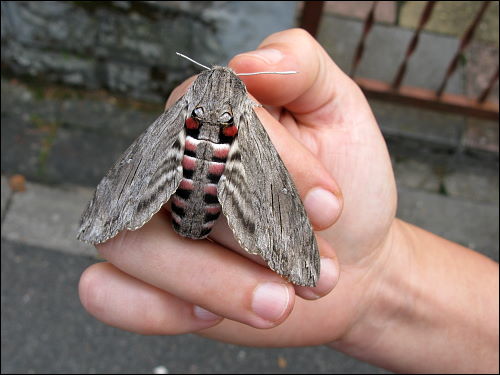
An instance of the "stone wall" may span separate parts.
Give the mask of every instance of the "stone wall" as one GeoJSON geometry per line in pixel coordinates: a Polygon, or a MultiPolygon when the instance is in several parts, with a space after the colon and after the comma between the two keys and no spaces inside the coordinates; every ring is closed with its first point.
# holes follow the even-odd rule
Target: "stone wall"
{"type": "Polygon", "coordinates": [[[187,76],[186,68],[194,72],[194,67],[176,57],[175,51],[180,50],[193,53],[202,61],[212,61],[219,48],[214,40],[214,26],[192,3],[189,10],[176,3],[125,2],[12,2],[2,3],[2,66],[8,71],[17,75],[37,77],[46,81],[67,84],[91,89],[104,88],[146,100],[156,99],[177,82],[187,76]]]}
{"type": "Polygon", "coordinates": [[[105,89],[148,101],[160,101],[178,83],[200,69],[174,55],[176,51],[183,52],[206,65],[227,63],[227,59],[237,52],[256,47],[262,38],[273,32],[294,26],[295,6],[294,2],[264,2],[178,1],[161,2],[157,1],[52,1],[48,2],[29,1],[25,2],[2,2],[1,23],[2,73],[33,78],[43,82],[59,83],[90,89],[105,89]]]}

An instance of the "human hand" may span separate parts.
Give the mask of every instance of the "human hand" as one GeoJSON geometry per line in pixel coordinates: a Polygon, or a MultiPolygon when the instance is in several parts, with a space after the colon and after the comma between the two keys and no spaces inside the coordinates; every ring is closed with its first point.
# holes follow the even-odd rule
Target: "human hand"
{"type": "Polygon", "coordinates": [[[97,248],[108,263],[99,263],[86,270],[80,282],[80,297],[85,308],[100,320],[123,329],[149,334],[174,334],[194,332],[218,339],[240,344],[274,346],[310,345],[327,343],[345,336],[368,309],[376,293],[377,281],[388,253],[396,205],[396,190],[387,149],[371,111],[361,91],[333,62],[312,37],[300,30],[289,30],[271,36],[265,40],[258,51],[234,57],[229,66],[238,72],[298,70],[300,74],[284,76],[269,75],[242,77],[250,93],[268,109],[256,108],[257,113],[295,181],[314,228],[321,231],[317,239],[323,259],[320,280],[316,288],[293,287],[273,272],[227,249],[241,251],[224,221],[215,226],[211,236],[214,242],[188,240],[177,235],[171,228],[169,215],[164,210],[155,216],[142,228],[133,232],[124,232],[97,248]],[[339,263],[343,274],[334,291],[329,293],[338,281],[339,263]]]}

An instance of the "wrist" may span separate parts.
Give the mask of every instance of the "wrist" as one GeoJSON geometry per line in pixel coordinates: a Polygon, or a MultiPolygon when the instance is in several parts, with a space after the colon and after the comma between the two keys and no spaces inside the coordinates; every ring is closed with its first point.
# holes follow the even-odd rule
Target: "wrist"
{"type": "Polygon", "coordinates": [[[365,287],[371,289],[363,312],[349,331],[339,340],[332,344],[334,348],[363,360],[397,372],[458,372],[463,373],[488,372],[498,372],[498,263],[478,253],[395,218],[384,244],[370,269],[371,277],[365,287]]]}
{"type": "Polygon", "coordinates": [[[412,227],[399,219],[395,218],[384,241],[376,252],[373,261],[367,270],[366,277],[366,291],[361,312],[348,331],[337,340],[329,345],[333,348],[355,357],[382,366],[386,365],[380,359],[380,352],[384,338],[387,332],[398,328],[401,322],[411,319],[419,292],[415,265],[416,261],[416,252],[413,244],[412,233],[412,227]]]}

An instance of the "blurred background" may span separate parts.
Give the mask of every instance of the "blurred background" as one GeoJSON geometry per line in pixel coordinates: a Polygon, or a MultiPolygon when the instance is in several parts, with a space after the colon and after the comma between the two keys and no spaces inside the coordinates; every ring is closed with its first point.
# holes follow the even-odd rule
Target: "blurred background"
{"type": "Polygon", "coordinates": [[[260,41],[273,32],[300,26],[313,34],[342,69],[351,75],[365,91],[388,144],[396,174],[399,194],[399,217],[483,253],[498,261],[498,147],[498,2],[359,1],[355,2],[151,1],[89,1],[1,2],[1,241],[2,245],[1,306],[1,373],[258,373],[382,373],[387,372],[326,348],[260,349],[227,345],[191,335],[172,337],[146,337],[117,330],[92,319],[80,305],[76,285],[84,268],[97,261],[94,249],[75,240],[79,216],[98,182],[125,148],[158,116],[171,89],[199,69],[174,54],[178,50],[206,65],[225,64],[233,55],[256,48],[260,41]]]}

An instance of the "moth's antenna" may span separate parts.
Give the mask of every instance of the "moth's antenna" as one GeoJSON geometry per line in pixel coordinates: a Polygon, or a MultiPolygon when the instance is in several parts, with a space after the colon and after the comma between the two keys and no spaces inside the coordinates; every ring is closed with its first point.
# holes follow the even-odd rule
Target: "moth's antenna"
{"type": "Polygon", "coordinates": [[[246,76],[264,74],[280,74],[284,75],[291,74],[296,74],[299,72],[297,71],[284,71],[280,72],[262,72],[244,73],[238,73],[235,75],[242,76],[246,76]]]}
{"type": "MultiPolygon", "coordinates": [[[[292,74],[296,74],[299,72],[295,71],[284,71],[280,72],[263,72],[243,73],[238,73],[235,75],[243,76],[247,76],[263,74],[279,74],[283,75],[292,74]]],[[[182,57],[204,68],[208,70],[212,70],[210,68],[196,61],[185,55],[178,52],[176,52],[177,55],[182,57]]]]}
{"type": "Polygon", "coordinates": [[[176,52],[177,55],[182,57],[202,67],[208,70],[210,70],[210,68],[192,59],[187,56],[180,53],[176,52]]]}

